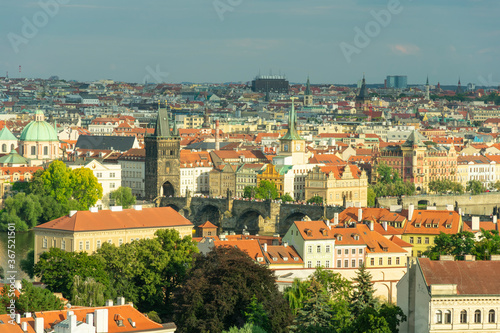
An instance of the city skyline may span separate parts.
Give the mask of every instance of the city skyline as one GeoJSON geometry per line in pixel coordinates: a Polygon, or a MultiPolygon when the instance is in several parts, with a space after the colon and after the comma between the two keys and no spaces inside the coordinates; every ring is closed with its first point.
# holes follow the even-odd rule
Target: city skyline
{"type": "Polygon", "coordinates": [[[4,5],[7,9],[0,14],[3,25],[0,47],[3,56],[0,60],[0,76],[8,71],[10,77],[47,77],[55,75],[67,80],[90,81],[102,79],[130,82],[172,83],[187,82],[249,82],[259,73],[283,73],[292,82],[304,82],[309,75],[312,84],[331,83],[354,84],[365,74],[369,84],[382,83],[387,75],[407,75],[409,85],[425,83],[428,74],[431,85],[456,85],[459,77],[463,86],[470,82],[480,86],[497,86],[500,81],[500,73],[495,64],[500,48],[492,43],[500,34],[495,18],[500,11],[500,3],[490,0],[464,0],[449,2],[398,0],[344,3],[324,0],[310,1],[217,0],[207,1],[200,0],[138,3],[127,0],[110,0],[104,4],[96,1],[42,0],[38,2],[21,1],[4,5]]]}

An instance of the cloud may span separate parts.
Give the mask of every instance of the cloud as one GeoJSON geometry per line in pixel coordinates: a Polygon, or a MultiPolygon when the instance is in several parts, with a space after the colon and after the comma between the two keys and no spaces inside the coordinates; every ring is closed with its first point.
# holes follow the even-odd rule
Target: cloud
{"type": "Polygon", "coordinates": [[[391,51],[396,54],[410,55],[414,55],[419,53],[421,49],[417,46],[413,44],[405,44],[407,45],[400,44],[396,44],[394,45],[390,45],[391,51]]]}

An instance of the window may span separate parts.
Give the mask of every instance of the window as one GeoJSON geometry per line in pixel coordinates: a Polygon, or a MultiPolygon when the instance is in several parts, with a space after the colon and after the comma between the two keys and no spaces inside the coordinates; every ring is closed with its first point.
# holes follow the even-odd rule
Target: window
{"type": "Polygon", "coordinates": [[[328,260],[326,261],[325,262],[325,268],[329,268],[330,266],[330,261],[328,260]]]}
{"type": "Polygon", "coordinates": [[[341,260],[337,260],[337,268],[341,268],[341,260]]]}
{"type": "Polygon", "coordinates": [[[7,146],[8,145],[4,144],[2,146],[2,152],[7,152],[7,146]]]}
{"type": "Polygon", "coordinates": [[[119,246],[123,244],[123,239],[119,239],[118,242],[118,244],[119,246]]]}
{"type": "Polygon", "coordinates": [[[342,253],[341,249],[338,249],[337,254],[339,255],[343,254],[342,253]]]}
{"type": "Polygon", "coordinates": [[[474,314],[474,322],[477,323],[481,323],[481,312],[480,310],[476,310],[474,314]]]}
{"type": "Polygon", "coordinates": [[[462,310],[460,313],[460,323],[467,323],[467,312],[466,310],[462,310]]]}
{"type": "Polygon", "coordinates": [[[429,244],[429,237],[425,237],[424,243],[427,244],[429,244]]]}
{"type": "Polygon", "coordinates": [[[444,319],[444,323],[446,324],[450,324],[451,322],[451,311],[447,310],[446,312],[445,310],[444,319]]]}
{"type": "Polygon", "coordinates": [[[488,315],[489,319],[488,322],[491,323],[495,323],[495,310],[490,310],[489,313],[489,317],[488,315]]]}
{"type": "Polygon", "coordinates": [[[47,240],[45,237],[42,242],[42,246],[43,248],[47,248],[47,240]]]}
{"type": "Polygon", "coordinates": [[[330,253],[330,245],[326,245],[325,247],[325,251],[326,253],[330,253]]]}
{"type": "Polygon", "coordinates": [[[351,253],[354,255],[356,254],[356,249],[352,249],[351,253]]]}
{"type": "Polygon", "coordinates": [[[344,259],[344,268],[348,268],[349,267],[347,258],[345,261],[344,259]]]}
{"type": "Polygon", "coordinates": [[[85,246],[86,250],[90,250],[90,241],[86,241],[86,242],[85,246]]]}
{"type": "Polygon", "coordinates": [[[307,267],[310,268],[312,268],[312,261],[308,261],[307,263],[307,267]]]}
{"type": "Polygon", "coordinates": [[[363,249],[359,249],[358,253],[361,254],[363,254],[363,249]]]}
{"type": "Polygon", "coordinates": [[[83,241],[80,241],[79,244],[79,250],[83,250],[83,241]]]}
{"type": "Polygon", "coordinates": [[[312,253],[312,247],[310,244],[308,247],[308,253],[312,253]]]}
{"type": "Polygon", "coordinates": [[[356,261],[357,260],[353,259],[352,258],[351,267],[356,267],[356,261]]]}
{"type": "Polygon", "coordinates": [[[35,146],[31,146],[31,155],[35,155],[36,153],[36,147],[35,146]]]}
{"type": "Polygon", "coordinates": [[[115,173],[113,172],[111,173],[110,174],[110,178],[115,178],[115,173]]]}
{"type": "Polygon", "coordinates": [[[379,264],[380,266],[383,265],[383,258],[379,258],[379,264]]]}
{"type": "Polygon", "coordinates": [[[100,249],[101,247],[101,242],[102,241],[98,240],[97,239],[96,244],[97,249],[100,249]]]}
{"type": "Polygon", "coordinates": [[[396,265],[400,265],[400,258],[398,257],[396,257],[396,265]]]}
{"type": "Polygon", "coordinates": [[[392,258],[388,258],[388,265],[392,265],[392,258]]]}
{"type": "Polygon", "coordinates": [[[359,267],[363,266],[363,259],[359,259],[359,267]]]}
{"type": "Polygon", "coordinates": [[[110,183],[110,188],[115,188],[115,183],[110,183]]]}
{"type": "Polygon", "coordinates": [[[48,154],[48,148],[46,145],[43,149],[43,153],[46,157],[48,154]]]}
{"type": "Polygon", "coordinates": [[[370,265],[373,266],[375,265],[375,260],[376,259],[372,258],[370,260],[370,265]]]}
{"type": "Polygon", "coordinates": [[[103,173],[99,172],[97,173],[96,174],[97,179],[98,178],[102,178],[102,174],[103,173]]]}
{"type": "Polygon", "coordinates": [[[108,244],[112,244],[112,240],[110,239],[108,239],[108,244]]]}
{"type": "Polygon", "coordinates": [[[421,244],[421,240],[422,241],[421,237],[417,237],[417,244],[421,244]]]}
{"type": "Polygon", "coordinates": [[[66,241],[65,240],[61,240],[61,249],[64,250],[66,249],[66,241]]]}
{"type": "Polygon", "coordinates": [[[316,266],[317,267],[321,267],[321,261],[317,261],[316,266]]]}
{"type": "Polygon", "coordinates": [[[321,247],[319,244],[317,247],[317,253],[321,253],[321,247]]]}
{"type": "Polygon", "coordinates": [[[438,310],[436,313],[436,317],[435,322],[437,324],[442,324],[442,311],[438,310]]]}
{"type": "Polygon", "coordinates": [[[409,243],[412,244],[414,243],[414,238],[412,237],[409,238],[409,243]]]}
{"type": "Polygon", "coordinates": [[[345,249],[344,253],[346,254],[344,255],[348,255],[349,253],[349,249],[345,249]]]}

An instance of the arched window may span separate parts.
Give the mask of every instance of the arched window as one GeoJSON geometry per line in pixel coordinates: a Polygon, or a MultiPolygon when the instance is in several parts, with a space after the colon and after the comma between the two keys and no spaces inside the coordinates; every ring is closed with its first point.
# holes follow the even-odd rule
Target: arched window
{"type": "Polygon", "coordinates": [[[462,310],[460,313],[460,323],[467,323],[467,312],[466,310],[462,310]]]}
{"type": "Polygon", "coordinates": [[[451,312],[452,311],[448,310],[446,312],[445,310],[444,317],[444,323],[447,324],[451,324],[451,320],[452,316],[451,317],[451,312]]]}
{"type": "Polygon", "coordinates": [[[480,310],[476,310],[474,314],[474,322],[477,323],[481,323],[481,312],[480,310]]]}
{"type": "Polygon", "coordinates": [[[442,324],[442,311],[438,310],[437,312],[436,310],[436,324],[442,324]]]}
{"type": "Polygon", "coordinates": [[[496,322],[495,317],[495,310],[490,310],[489,313],[488,318],[489,318],[488,322],[489,320],[489,323],[494,323],[496,322]]]}
{"type": "Polygon", "coordinates": [[[7,150],[7,145],[6,144],[2,144],[2,152],[6,152],[7,150]]]}
{"type": "Polygon", "coordinates": [[[13,144],[11,144],[11,151],[15,149],[15,145],[13,144]]]}

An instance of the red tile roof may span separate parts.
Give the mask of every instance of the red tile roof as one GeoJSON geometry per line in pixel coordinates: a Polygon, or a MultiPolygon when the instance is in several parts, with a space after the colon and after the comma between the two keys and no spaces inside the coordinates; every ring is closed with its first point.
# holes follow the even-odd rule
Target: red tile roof
{"type": "Polygon", "coordinates": [[[432,261],[428,258],[419,258],[418,260],[427,286],[447,284],[457,284],[458,295],[500,295],[500,279],[498,279],[498,272],[500,272],[500,261],[432,261]]]}
{"type": "Polygon", "coordinates": [[[438,235],[442,232],[446,234],[455,234],[459,232],[461,225],[460,226],[461,217],[457,212],[444,210],[439,211],[435,210],[414,210],[412,220],[406,222],[405,227],[404,234],[415,234],[438,235]]]}
{"type": "Polygon", "coordinates": [[[192,223],[170,207],[159,207],[155,208],[143,208],[142,210],[128,209],[121,211],[101,210],[97,212],[83,211],[79,211],[71,217],[67,215],[35,227],[41,229],[63,230],[76,232],[83,231],[110,230],[136,228],[156,228],[182,226],[192,226],[192,223]]]}

